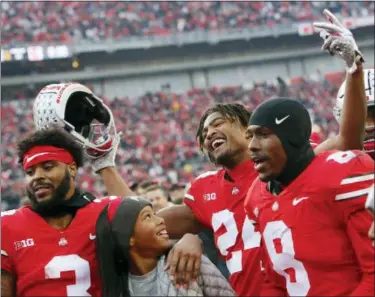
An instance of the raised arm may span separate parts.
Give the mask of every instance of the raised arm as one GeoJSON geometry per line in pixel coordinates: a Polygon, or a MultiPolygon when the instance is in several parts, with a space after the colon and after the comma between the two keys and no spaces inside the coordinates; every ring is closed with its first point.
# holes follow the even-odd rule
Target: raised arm
{"type": "Polygon", "coordinates": [[[316,153],[333,149],[342,150],[363,149],[363,144],[365,133],[365,122],[367,115],[367,104],[366,100],[362,65],[358,65],[357,70],[352,74],[347,73],[346,78],[346,86],[344,94],[345,98],[339,124],[339,133],[335,137],[328,139],[319,145],[315,150],[316,153]]]}
{"type": "Polygon", "coordinates": [[[135,195],[130,189],[128,185],[122,177],[117,170],[115,166],[115,160],[119,144],[120,144],[121,138],[122,133],[119,133],[114,141],[115,143],[112,148],[108,153],[104,154],[98,158],[94,157],[92,158],[88,158],[91,166],[94,172],[100,175],[105,186],[107,191],[107,196],[120,196],[125,197],[135,195]]]}
{"type": "Polygon", "coordinates": [[[362,65],[364,61],[362,54],[359,50],[351,31],[344,27],[332,13],[325,9],[324,14],[328,22],[324,23],[314,23],[315,28],[320,31],[320,35],[324,41],[322,49],[327,50],[330,54],[341,58],[344,62],[346,70],[346,80],[340,89],[338,99],[344,98],[342,113],[339,117],[340,130],[338,135],[324,142],[315,149],[315,153],[334,149],[341,150],[362,149],[365,132],[365,122],[367,114],[364,77],[362,65]]]}
{"type": "Polygon", "coordinates": [[[125,181],[121,176],[115,167],[108,167],[99,171],[98,173],[101,177],[106,188],[108,193],[108,196],[121,196],[123,197],[135,195],[130,189],[126,182],[125,181]]]}

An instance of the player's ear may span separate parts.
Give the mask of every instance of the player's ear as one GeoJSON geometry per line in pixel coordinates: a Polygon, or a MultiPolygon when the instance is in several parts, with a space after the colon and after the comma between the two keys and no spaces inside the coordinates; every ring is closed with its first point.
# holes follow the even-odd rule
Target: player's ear
{"type": "Polygon", "coordinates": [[[68,166],[68,170],[70,174],[70,176],[74,179],[76,177],[77,171],[77,164],[74,162],[70,163],[68,166]]]}

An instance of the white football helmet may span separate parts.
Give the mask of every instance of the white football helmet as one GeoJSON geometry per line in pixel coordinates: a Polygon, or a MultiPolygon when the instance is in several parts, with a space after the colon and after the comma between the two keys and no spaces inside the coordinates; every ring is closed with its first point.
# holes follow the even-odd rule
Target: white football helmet
{"type": "Polygon", "coordinates": [[[71,134],[83,147],[90,157],[97,157],[109,151],[116,145],[119,140],[111,110],[89,89],[85,86],[79,83],[69,82],[70,83],[52,84],[48,85],[41,90],[34,101],[33,110],[33,119],[37,130],[47,129],[53,125],[57,125],[63,128],[71,134]]]}
{"type": "MultiPolygon", "coordinates": [[[[374,106],[374,94],[375,90],[374,83],[374,69],[365,69],[364,72],[363,70],[364,74],[365,92],[367,101],[367,106],[374,106]]],[[[336,100],[336,104],[333,110],[334,115],[337,121],[339,122],[343,107],[345,94],[346,84],[346,79],[342,84],[338,92],[336,100]]]]}

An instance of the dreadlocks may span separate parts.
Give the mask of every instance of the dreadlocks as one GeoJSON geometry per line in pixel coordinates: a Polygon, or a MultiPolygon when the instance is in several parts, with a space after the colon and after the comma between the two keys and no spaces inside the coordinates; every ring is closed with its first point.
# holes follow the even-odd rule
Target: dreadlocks
{"type": "Polygon", "coordinates": [[[220,113],[225,117],[229,119],[234,120],[238,119],[243,127],[247,127],[251,114],[251,112],[246,109],[243,105],[236,103],[228,103],[226,104],[218,104],[210,108],[205,112],[200,121],[196,135],[196,139],[198,140],[200,149],[203,151],[203,146],[204,140],[202,134],[204,126],[204,123],[208,116],[216,112],[220,113]]]}

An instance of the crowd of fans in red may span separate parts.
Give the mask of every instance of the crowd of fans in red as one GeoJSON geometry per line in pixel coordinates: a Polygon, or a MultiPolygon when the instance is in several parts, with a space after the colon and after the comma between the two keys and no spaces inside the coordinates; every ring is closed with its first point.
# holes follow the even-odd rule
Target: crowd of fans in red
{"type": "MultiPolygon", "coordinates": [[[[207,170],[212,170],[213,166],[199,150],[195,139],[195,135],[200,117],[208,107],[216,103],[231,102],[236,102],[244,104],[251,110],[264,100],[282,93],[300,99],[311,112],[315,121],[322,129],[322,139],[337,131],[337,125],[332,114],[332,108],[334,104],[339,84],[343,81],[343,73],[332,77],[328,76],[315,80],[300,79],[292,80],[287,86],[281,82],[255,84],[249,88],[238,86],[222,88],[213,87],[206,90],[194,89],[182,94],[176,94],[172,92],[163,92],[147,93],[139,98],[115,98],[111,100],[104,98],[113,111],[116,122],[117,129],[124,133],[117,156],[116,163],[121,174],[129,183],[136,182],[146,179],[152,179],[167,184],[178,183],[186,183],[199,174],[207,170]]],[[[17,163],[16,150],[16,142],[33,127],[32,118],[32,106],[33,100],[19,100],[2,103],[1,116],[2,120],[1,131],[2,138],[1,147],[2,154],[1,159],[2,166],[1,177],[2,208],[17,207],[20,199],[25,195],[23,181],[24,174],[21,168],[17,163]]],[[[83,189],[89,190],[96,194],[104,194],[104,188],[96,175],[92,172],[87,164],[81,170],[77,181],[83,189]]]]}
{"type": "Polygon", "coordinates": [[[290,24],[298,22],[315,21],[321,18],[322,9],[327,8],[332,12],[342,17],[359,17],[374,14],[374,2],[304,1],[256,2],[251,1],[241,2],[192,2],[188,1],[148,2],[134,1],[130,2],[94,1],[27,1],[23,2],[15,1],[1,2],[1,39],[2,45],[13,45],[18,43],[57,42],[69,43],[84,40],[97,41],[109,38],[119,39],[130,36],[166,35],[178,32],[187,32],[197,30],[209,30],[213,31],[231,28],[247,28],[253,30],[261,26],[273,27],[280,24],[290,24]]]}

